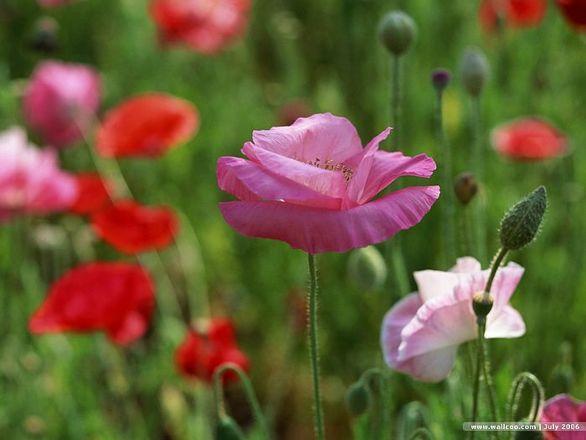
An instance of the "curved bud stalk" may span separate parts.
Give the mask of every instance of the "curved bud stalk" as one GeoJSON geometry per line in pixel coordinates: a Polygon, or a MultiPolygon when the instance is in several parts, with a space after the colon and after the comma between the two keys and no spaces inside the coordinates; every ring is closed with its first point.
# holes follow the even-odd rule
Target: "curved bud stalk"
{"type": "Polygon", "coordinates": [[[398,439],[403,440],[410,440],[413,438],[432,438],[430,437],[416,437],[422,429],[428,433],[429,419],[427,408],[421,403],[417,401],[413,401],[404,406],[401,411],[398,420],[398,439]]]}
{"type": "Polygon", "coordinates": [[[519,405],[523,392],[528,385],[530,387],[531,397],[531,409],[526,419],[532,423],[536,421],[545,400],[545,394],[542,384],[536,376],[528,372],[521,372],[514,380],[511,387],[507,403],[507,421],[512,422],[516,420],[516,415],[518,411],[519,405]]]}
{"type": "Polygon", "coordinates": [[[213,381],[214,393],[218,418],[217,430],[221,430],[226,436],[217,438],[236,439],[245,437],[238,437],[237,434],[240,430],[236,424],[226,413],[223,396],[223,377],[225,373],[231,372],[237,375],[241,382],[247,399],[261,432],[261,436],[266,440],[270,439],[269,431],[259,403],[250,380],[246,373],[238,366],[234,364],[227,363],[222,365],[214,372],[213,381]]]}

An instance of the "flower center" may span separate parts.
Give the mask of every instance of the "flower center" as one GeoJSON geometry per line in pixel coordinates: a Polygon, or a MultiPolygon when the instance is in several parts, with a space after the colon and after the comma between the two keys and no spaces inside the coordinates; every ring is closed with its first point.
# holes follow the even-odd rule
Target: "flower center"
{"type": "Polygon", "coordinates": [[[341,172],[343,175],[346,182],[349,182],[353,176],[353,169],[342,163],[337,163],[330,159],[323,161],[317,156],[314,160],[305,162],[308,164],[322,169],[333,171],[341,172]]]}

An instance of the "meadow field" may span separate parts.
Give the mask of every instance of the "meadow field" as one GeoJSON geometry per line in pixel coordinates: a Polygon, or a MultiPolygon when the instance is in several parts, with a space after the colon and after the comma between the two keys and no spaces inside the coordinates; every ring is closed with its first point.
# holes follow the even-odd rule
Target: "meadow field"
{"type": "MultiPolygon", "coordinates": [[[[580,26],[562,13],[564,0],[538,2],[546,8],[525,21],[507,9],[491,22],[479,0],[211,0],[203,3],[226,10],[197,37],[164,27],[155,7],[163,0],[86,0],[70,1],[0,0],[0,439],[296,439],[324,438],[315,425],[315,380],[308,351],[317,330],[325,439],[467,439],[461,423],[471,421],[475,378],[481,376],[477,421],[543,420],[544,402],[561,393],[585,400],[586,234],[586,39],[583,1],[580,26]],[[472,256],[487,270],[502,245],[501,219],[507,210],[541,185],[547,190],[547,212],[523,216],[519,228],[540,229],[533,243],[518,250],[511,246],[506,257],[526,269],[510,302],[523,329],[497,339],[453,338],[448,328],[461,320],[458,314],[421,325],[460,346],[449,373],[416,373],[409,367],[392,367],[383,342],[406,333],[382,326],[386,313],[409,293],[424,289],[412,274],[424,270],[449,271],[459,257],[472,256]],[[347,201],[305,186],[295,171],[333,174],[346,191],[364,175],[347,157],[329,166],[305,156],[294,164],[267,156],[266,169],[239,158],[252,158],[264,144],[282,146],[299,139],[319,151],[349,142],[347,123],[326,113],[346,118],[355,126],[363,146],[389,126],[395,129],[379,148],[418,157],[426,165],[391,184],[391,191],[427,185],[432,202],[409,200],[397,208],[400,227],[389,226],[376,215],[377,201],[347,201]],[[97,172],[109,185],[103,211],[114,201],[133,198],[141,205],[167,208],[145,214],[147,223],[134,226],[126,217],[72,209],[73,201],[57,203],[72,175],[97,172]],[[45,300],[69,271],[105,261],[143,270],[131,276],[148,276],[152,284],[144,289],[108,280],[107,271],[75,283],[51,304],[45,300]],[[32,98],[34,84],[49,61],[65,67],[81,64],[95,87],[76,101],[87,81],[66,75],[45,80],[56,90],[32,98]],[[59,170],[44,179],[45,161],[33,166],[9,147],[24,135],[25,130],[34,151],[50,151],[59,170]],[[268,130],[313,115],[307,137],[287,131],[255,134],[253,154],[240,152],[255,130],[268,130]],[[507,419],[512,383],[522,371],[534,375],[527,379],[513,420],[507,419]],[[371,210],[340,225],[325,202],[371,210]],[[115,122],[113,113],[132,98],[154,96],[162,102],[142,103],[115,122]],[[488,341],[494,396],[476,357],[488,341]],[[218,335],[222,352],[209,332],[215,322],[228,322],[236,334],[218,335]],[[134,296],[141,297],[131,321],[113,321],[134,296]],[[222,382],[217,368],[225,362],[238,365],[251,382],[229,371],[222,382]],[[314,310],[313,282],[307,256],[319,275],[319,306],[314,310]],[[158,215],[166,219],[162,238],[149,235],[158,215]],[[53,125],[72,119],[75,125],[64,139],[53,125]],[[540,121],[511,134],[509,123],[540,121]],[[401,15],[381,24],[386,13],[403,10],[414,22],[401,15]],[[249,223],[253,210],[265,203],[273,204],[249,223]],[[235,22],[218,41],[212,39],[225,23],[235,22]],[[495,397],[497,417],[491,412],[490,397],[495,397]],[[169,106],[176,114],[156,117],[169,106]],[[35,184],[35,201],[26,198],[35,184]],[[180,122],[182,133],[168,132],[180,122]],[[185,332],[195,338],[189,349],[185,332]],[[38,207],[44,197],[54,204],[38,207]]],[[[568,434],[552,438],[586,438],[586,431],[568,434]]],[[[473,323],[471,295],[464,313],[473,323]]],[[[188,26],[205,26],[205,15],[188,26]]]]}

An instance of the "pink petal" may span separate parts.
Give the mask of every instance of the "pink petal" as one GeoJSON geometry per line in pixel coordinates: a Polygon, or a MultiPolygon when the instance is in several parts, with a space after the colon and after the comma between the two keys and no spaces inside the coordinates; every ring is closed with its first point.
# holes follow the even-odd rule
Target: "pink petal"
{"type": "Polygon", "coordinates": [[[485,338],[516,338],[522,336],[526,332],[525,324],[519,312],[509,305],[505,305],[504,307],[491,311],[487,318],[487,325],[485,333],[485,338]]]}
{"type": "Polygon", "coordinates": [[[411,176],[427,178],[431,176],[436,168],[435,162],[429,157],[423,154],[413,157],[405,156],[400,152],[392,152],[378,151],[379,143],[388,137],[391,129],[386,129],[370,142],[348,188],[348,199],[356,204],[362,204],[371,199],[400,176],[411,176]]]}
{"type": "Polygon", "coordinates": [[[410,359],[400,362],[396,370],[401,371],[410,375],[419,381],[435,383],[444,380],[449,374],[453,368],[458,348],[457,344],[443,348],[428,352],[424,354],[410,358],[410,359]]]}
{"type": "Polygon", "coordinates": [[[513,262],[509,262],[507,266],[498,269],[491,289],[491,293],[494,297],[494,308],[499,308],[508,303],[524,272],[524,268],[513,262]]]}
{"type": "Polygon", "coordinates": [[[481,272],[482,269],[479,261],[472,257],[462,257],[457,259],[457,263],[454,267],[450,269],[451,272],[462,273],[468,273],[481,272]]]}
{"type": "Polygon", "coordinates": [[[283,201],[289,203],[333,209],[340,209],[341,200],[326,196],[300,184],[278,175],[274,174],[255,163],[241,158],[229,157],[223,157],[218,160],[217,175],[219,188],[229,193],[244,201],[283,201]]]}
{"type": "Polygon", "coordinates": [[[398,364],[398,352],[401,341],[401,331],[415,316],[418,310],[423,304],[418,294],[414,293],[402,299],[396,304],[392,308],[385,316],[383,320],[381,335],[381,344],[384,357],[387,364],[392,368],[397,368],[398,364]]]}
{"type": "MultiPolygon", "coordinates": [[[[569,394],[559,394],[550,399],[545,402],[540,419],[541,423],[564,422],[586,422],[586,402],[573,399],[569,394]]],[[[584,438],[584,432],[559,432],[551,431],[546,433],[546,438],[551,439],[579,440],[584,438]]]]}
{"type": "Polygon", "coordinates": [[[340,198],[344,196],[346,189],[346,182],[342,172],[325,169],[261,148],[252,143],[248,142],[243,147],[242,152],[250,159],[273,173],[303,185],[315,191],[331,197],[340,198]]]}
{"type": "Polygon", "coordinates": [[[355,128],[350,121],[342,117],[335,116],[329,113],[315,115],[305,118],[299,118],[293,125],[286,127],[274,127],[269,130],[253,131],[253,142],[256,146],[269,151],[304,162],[310,162],[320,157],[322,164],[329,160],[340,163],[358,153],[362,150],[362,143],[355,128]]]}
{"type": "Polygon", "coordinates": [[[419,293],[423,301],[426,302],[434,298],[453,294],[455,288],[458,284],[460,279],[458,275],[454,273],[432,270],[425,270],[413,273],[417,285],[419,293]]]}
{"type": "Polygon", "coordinates": [[[270,238],[287,242],[293,247],[313,254],[327,252],[344,252],[354,248],[362,247],[386,240],[401,230],[407,229],[420,222],[423,217],[431,208],[439,196],[440,190],[438,186],[410,187],[391,193],[380,199],[348,210],[337,211],[294,205],[282,202],[226,202],[220,204],[220,209],[227,223],[243,235],[261,238],[270,238]]]}

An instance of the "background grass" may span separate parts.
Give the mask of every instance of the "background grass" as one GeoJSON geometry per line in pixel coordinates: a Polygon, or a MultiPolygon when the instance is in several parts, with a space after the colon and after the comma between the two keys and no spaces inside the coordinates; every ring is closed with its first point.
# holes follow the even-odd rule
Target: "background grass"
{"type": "MultiPolygon", "coordinates": [[[[584,183],[586,178],[584,109],[586,105],[584,39],[571,30],[552,4],[541,26],[490,37],[481,32],[476,16],[477,1],[455,0],[449,2],[358,0],[255,0],[247,36],[224,53],[210,58],[181,50],[161,50],[144,0],[87,0],[48,12],[40,10],[32,0],[3,0],[0,4],[0,130],[21,123],[20,93],[35,64],[45,57],[29,48],[36,19],[48,13],[59,22],[59,49],[54,58],[94,65],[103,74],[103,110],[134,94],[156,90],[175,94],[193,102],[200,109],[201,127],[195,139],[157,161],[127,160],[121,166],[137,198],[146,204],[170,203],[183,217],[179,260],[176,248],[164,252],[163,260],[190,295],[197,316],[227,315],[237,322],[239,341],[252,360],[251,374],[257,393],[280,439],[311,438],[310,383],[303,319],[306,278],[305,255],[281,243],[240,237],[222,221],[216,203],[230,198],[216,189],[215,162],[220,155],[236,155],[253,130],[277,125],[279,108],[292,100],[303,99],[314,112],[328,111],[351,118],[365,142],[389,124],[389,57],[377,41],[376,26],[384,12],[400,6],[414,17],[420,29],[416,45],[404,60],[405,86],[403,149],[407,154],[426,153],[443,162],[433,135],[434,93],[428,78],[433,67],[446,67],[456,73],[463,49],[471,44],[483,48],[492,64],[492,76],[482,100],[486,179],[480,195],[487,203],[489,254],[497,251],[497,224],[505,209],[540,183],[548,187],[550,206],[541,236],[534,245],[511,256],[527,270],[512,302],[525,318],[528,333],[520,339],[490,342],[501,404],[516,373],[528,369],[546,383],[548,397],[560,390],[559,380],[551,380],[564,340],[570,345],[575,379],[568,390],[577,397],[586,397],[584,334],[586,276],[583,271],[585,233],[584,183]],[[500,122],[523,115],[539,115],[552,121],[570,137],[571,153],[566,157],[544,163],[518,164],[501,159],[489,148],[489,129],[500,122]]],[[[207,385],[187,383],[175,373],[171,356],[184,335],[167,277],[155,255],[146,255],[143,261],[157,277],[159,309],[148,336],[125,351],[111,346],[102,335],[31,337],[26,328],[29,315],[41,303],[48,284],[80,260],[121,258],[105,245],[97,243],[81,220],[67,215],[45,219],[29,219],[0,227],[0,438],[99,439],[209,438],[212,399],[207,385]]],[[[350,438],[352,427],[358,436],[366,421],[350,419],[342,403],[345,390],[366,368],[383,365],[378,340],[382,316],[399,297],[391,278],[380,291],[365,293],[350,284],[346,272],[347,255],[327,254],[319,257],[321,292],[321,354],[327,428],[331,438],[350,438]]],[[[399,374],[391,375],[389,391],[395,430],[411,418],[398,417],[408,402],[419,401],[426,407],[431,428],[440,439],[459,435],[462,416],[461,400],[468,395],[468,385],[459,368],[449,380],[435,386],[419,383],[399,374]]],[[[401,234],[409,271],[440,267],[442,198],[420,225],[401,234]]],[[[472,140],[469,103],[456,74],[446,96],[446,125],[457,172],[468,170],[472,140]]],[[[73,171],[93,169],[87,150],[81,146],[62,152],[63,164],[73,171]]],[[[252,419],[237,386],[227,392],[233,415],[245,427],[252,419]]]]}

